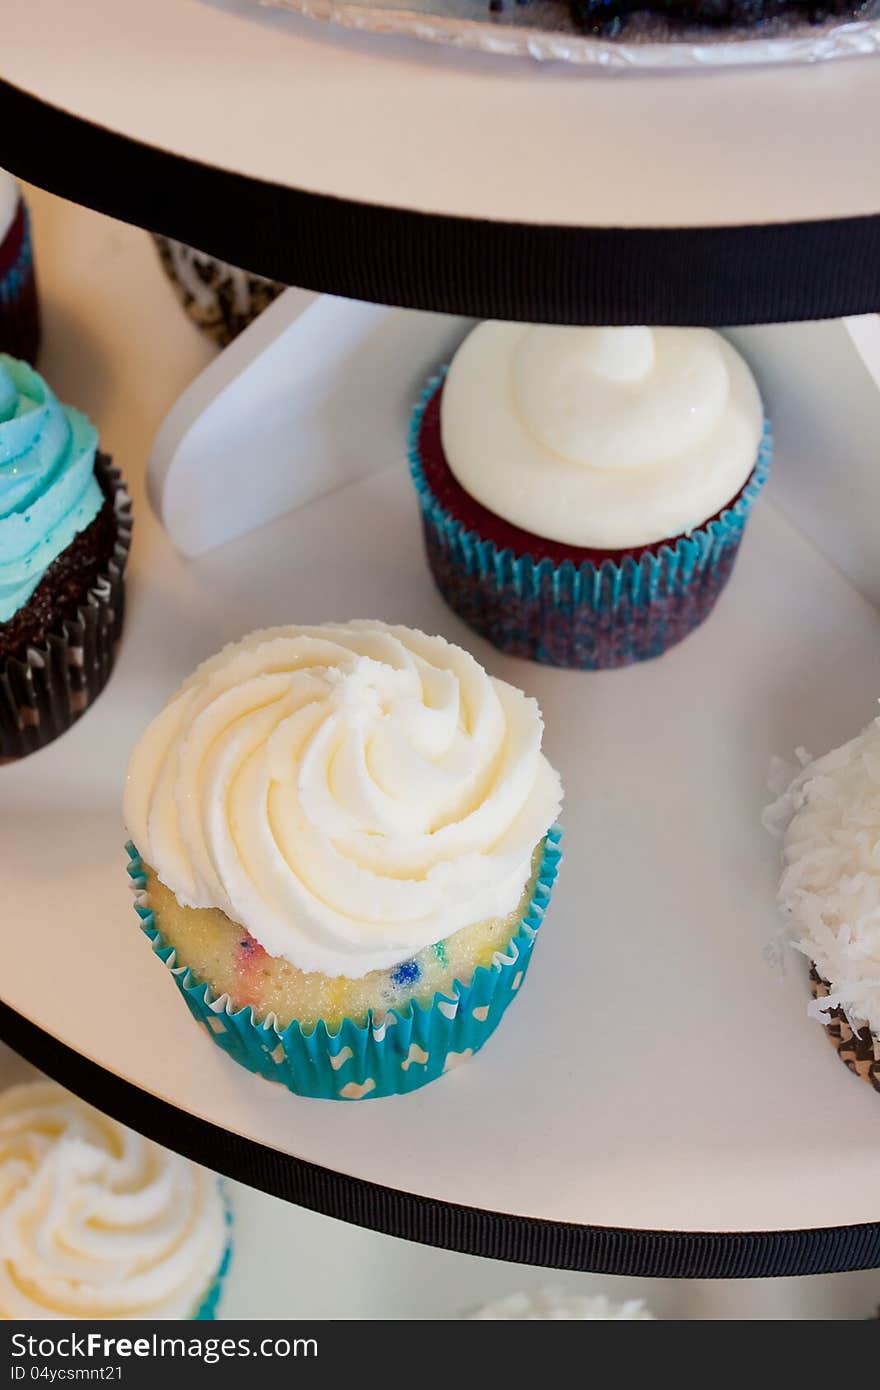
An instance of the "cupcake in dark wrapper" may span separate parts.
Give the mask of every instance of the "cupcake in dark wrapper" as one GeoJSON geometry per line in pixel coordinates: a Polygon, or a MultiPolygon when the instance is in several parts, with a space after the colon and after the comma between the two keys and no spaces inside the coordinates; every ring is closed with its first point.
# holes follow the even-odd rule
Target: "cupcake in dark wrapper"
{"type": "Polygon", "coordinates": [[[127,492],[109,457],[98,452],[98,434],[89,420],[74,408],[60,404],[43,378],[24,362],[0,353],[0,758],[18,758],[48,743],[70,726],[98,695],[109,677],[123,620],[125,567],[131,538],[130,504],[127,492]]]}
{"type": "Polygon", "coordinates": [[[198,326],[220,346],[226,346],[272,303],[285,288],[283,284],[230,265],[183,243],[155,234],[154,239],[165,271],[171,281],[186,312],[198,326]]]}
{"type": "Polygon", "coordinates": [[[782,837],[782,873],[777,896],[788,942],[809,960],[812,996],[809,1012],[823,1024],[843,1063],[880,1092],[880,815],[880,719],[875,719],[860,735],[817,760],[798,749],[800,768],[794,775],[785,771],[773,781],[785,789],[765,813],[765,826],[782,837]]]}
{"type": "Polygon", "coordinates": [[[0,350],[34,363],[39,349],[40,325],[29,212],[16,181],[5,171],[0,170],[0,350]]]}
{"type": "Polygon", "coordinates": [[[534,328],[524,325],[490,322],[479,325],[461,345],[448,372],[431,380],[413,416],[409,458],[421,511],[429,564],[440,592],[459,615],[503,652],[574,669],[610,669],[660,655],[697,627],[710,613],[732,570],[747,517],[766,477],[772,448],[757,389],[745,363],[723,338],[707,330],[534,328]]]}

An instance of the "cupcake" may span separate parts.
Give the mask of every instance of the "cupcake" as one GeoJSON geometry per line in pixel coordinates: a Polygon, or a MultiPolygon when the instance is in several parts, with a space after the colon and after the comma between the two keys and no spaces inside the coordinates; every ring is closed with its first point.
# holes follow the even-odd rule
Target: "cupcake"
{"type": "Polygon", "coordinates": [[[226,346],[277,298],[286,287],[280,283],[230,265],[182,243],[159,235],[154,235],[163,268],[171,281],[185,310],[197,325],[221,347],[226,346]]]}
{"type": "Polygon", "coordinates": [[[0,170],[0,350],[31,362],[35,361],[39,345],[40,327],[29,213],[16,181],[5,171],[0,170]]]}
{"type": "Polygon", "coordinates": [[[827,1034],[848,1067],[880,1091],[880,805],[880,719],[875,719],[857,738],[815,761],[799,749],[801,768],[765,815],[766,826],[782,836],[783,870],[777,895],[788,939],[811,962],[812,1015],[825,1025],[827,1034]]]}
{"type": "Polygon", "coordinates": [[[49,1080],[15,1086],[0,1095],[0,1320],[213,1319],[230,1254],[229,1215],[217,1177],[118,1124],[49,1080]]]}
{"type": "Polygon", "coordinates": [[[69,727],[96,698],[109,677],[123,618],[124,596],[123,577],[131,536],[130,503],[123,484],[109,457],[98,452],[95,426],[77,410],[59,403],[43,378],[24,362],[0,353],[0,758],[20,757],[48,743],[69,727]]]}
{"type": "Polygon", "coordinates": [[[732,570],[747,515],[764,482],[770,458],[770,439],[755,382],[742,358],[721,336],[707,330],[557,328],[485,321],[473,330],[456,353],[448,372],[431,380],[414,413],[409,460],[421,510],[429,565],[442,596],[467,623],[502,651],[553,665],[582,669],[614,668],[661,655],[707,618],[732,570]]]}
{"type": "Polygon", "coordinates": [[[144,733],[129,763],[124,810],[139,915],[156,951],[169,967],[194,1016],[238,1063],[303,1095],[350,1100],[413,1091],[479,1050],[522,984],[557,871],[561,783],[541,751],[543,724],[536,702],[486,673],[470,655],[441,638],[372,621],[258,631],[201,665],[144,733]]]}
{"type": "Polygon", "coordinates": [[[531,1293],[519,1292],[486,1304],[470,1315],[470,1320],[655,1320],[653,1315],[645,1306],[642,1300],[631,1299],[624,1302],[616,1302],[603,1295],[583,1295],[552,1287],[531,1293]]]}

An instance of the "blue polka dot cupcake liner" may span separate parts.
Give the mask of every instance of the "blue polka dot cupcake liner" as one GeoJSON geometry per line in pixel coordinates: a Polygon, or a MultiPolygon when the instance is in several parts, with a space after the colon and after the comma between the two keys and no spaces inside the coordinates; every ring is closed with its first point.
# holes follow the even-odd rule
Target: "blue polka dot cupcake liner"
{"type": "Polygon", "coordinates": [[[219,1304],[223,1293],[224,1284],[230,1268],[233,1256],[233,1219],[231,1203],[225,1186],[221,1184],[226,1230],[226,1242],[221,1262],[212,1282],[207,1289],[199,1305],[190,1320],[217,1320],[219,1304]]]}
{"type": "Polygon", "coordinates": [[[428,561],[435,583],[447,603],[468,625],[505,653],[556,666],[584,670],[613,669],[660,656],[706,620],[732,572],[747,518],[767,478],[772,456],[772,433],[766,420],[754,470],[737,499],[717,517],[668,544],[596,563],[536,559],[497,545],[460,523],[436,497],[427,479],[421,454],[423,420],[443,382],[445,369],[428,382],[411,417],[408,454],[411,475],[419,503],[428,561]]]}
{"type": "Polygon", "coordinates": [[[250,1005],[235,1011],[226,995],[217,995],[187,967],[177,966],[175,952],[163,936],[159,918],[150,905],[144,865],[134,845],[128,844],[128,873],[135,892],[135,909],[154,952],[167,966],[194,1019],[206,1029],[211,1039],[239,1064],[262,1077],[281,1084],[297,1095],[319,1099],[353,1101],[404,1094],[418,1089],[475,1055],[490,1037],[524,982],[537,936],[554,887],[561,855],[561,828],[554,826],[547,833],[532,898],[504,951],[496,951],[490,966],[476,968],[468,985],[456,980],[449,995],[437,993],[428,1005],[413,999],[400,1009],[390,1009],[377,1024],[370,1015],[365,1025],[346,1019],[334,1033],[322,1021],[309,1033],[295,1021],[280,1031],[272,1014],[258,1022],[250,1005]]]}

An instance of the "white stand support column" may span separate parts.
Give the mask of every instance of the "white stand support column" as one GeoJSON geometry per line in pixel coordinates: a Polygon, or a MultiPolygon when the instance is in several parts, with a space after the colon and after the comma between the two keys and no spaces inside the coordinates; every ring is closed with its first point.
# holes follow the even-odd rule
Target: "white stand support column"
{"type": "Polygon", "coordinates": [[[768,494],[809,538],[873,603],[880,606],[880,316],[874,314],[828,321],[759,326],[730,331],[727,335],[742,352],[754,370],[774,429],[776,448],[768,494]]]}
{"type": "Polygon", "coordinates": [[[389,413],[400,420],[400,461],[404,458],[407,417],[429,372],[450,355],[468,327],[468,320],[441,314],[396,310],[290,288],[214,360],[181,395],[157,432],[147,471],[151,501],[176,547],[187,556],[199,555],[394,460],[378,458],[370,438],[387,438],[389,413]]]}

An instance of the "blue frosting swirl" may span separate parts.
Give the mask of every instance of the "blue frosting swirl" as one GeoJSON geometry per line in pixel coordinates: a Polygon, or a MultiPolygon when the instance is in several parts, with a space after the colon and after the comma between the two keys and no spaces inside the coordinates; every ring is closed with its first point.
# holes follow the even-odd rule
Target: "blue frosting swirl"
{"type": "Polygon", "coordinates": [[[51,563],[96,516],[105,499],[93,471],[98,435],[90,421],[81,413],[60,403],[42,377],[25,363],[0,352],[0,622],[7,622],[28,601],[51,563]]]}

